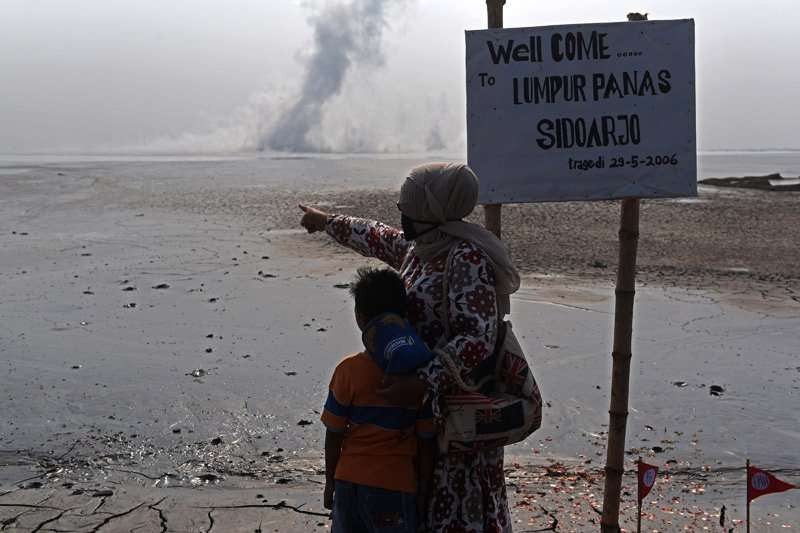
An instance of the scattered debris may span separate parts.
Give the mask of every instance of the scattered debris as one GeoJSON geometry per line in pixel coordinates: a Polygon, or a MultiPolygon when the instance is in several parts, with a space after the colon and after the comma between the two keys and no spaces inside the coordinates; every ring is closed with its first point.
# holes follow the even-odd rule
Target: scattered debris
{"type": "Polygon", "coordinates": [[[207,375],[208,372],[204,369],[200,368],[191,371],[185,375],[191,376],[197,378],[199,378],[207,375]]]}
{"type": "Polygon", "coordinates": [[[220,482],[223,478],[214,474],[203,474],[195,477],[190,480],[195,484],[199,484],[200,482],[205,483],[213,483],[215,484],[220,482]]]}
{"type": "Polygon", "coordinates": [[[676,381],[672,383],[675,386],[681,388],[687,387],[688,385],[688,383],[684,381],[676,381]]]}
{"type": "Polygon", "coordinates": [[[710,395],[715,396],[720,396],[724,393],[724,389],[722,386],[716,385],[712,385],[709,387],[709,391],[710,395]]]}

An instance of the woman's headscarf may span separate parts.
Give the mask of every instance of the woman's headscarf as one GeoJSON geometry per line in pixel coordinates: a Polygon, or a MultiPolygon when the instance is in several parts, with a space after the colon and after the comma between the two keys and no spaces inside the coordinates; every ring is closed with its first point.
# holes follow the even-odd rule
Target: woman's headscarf
{"type": "Polygon", "coordinates": [[[518,272],[513,265],[506,245],[492,233],[481,226],[460,220],[472,212],[477,204],[479,188],[478,178],[470,168],[463,164],[432,163],[413,168],[401,187],[398,207],[406,216],[417,221],[439,224],[437,228],[417,238],[414,242],[415,253],[423,260],[429,260],[455,245],[462,239],[471,241],[488,255],[494,267],[499,311],[502,317],[510,311],[509,295],[519,290],[520,280],[518,272]]]}

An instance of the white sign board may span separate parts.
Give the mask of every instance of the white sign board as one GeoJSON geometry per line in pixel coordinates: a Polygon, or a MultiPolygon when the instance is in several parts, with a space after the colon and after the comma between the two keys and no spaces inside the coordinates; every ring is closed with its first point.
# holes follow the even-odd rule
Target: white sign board
{"type": "Polygon", "coordinates": [[[694,20],[671,20],[466,31],[468,162],[481,179],[481,203],[504,203],[697,196],[696,154],[694,20]]]}

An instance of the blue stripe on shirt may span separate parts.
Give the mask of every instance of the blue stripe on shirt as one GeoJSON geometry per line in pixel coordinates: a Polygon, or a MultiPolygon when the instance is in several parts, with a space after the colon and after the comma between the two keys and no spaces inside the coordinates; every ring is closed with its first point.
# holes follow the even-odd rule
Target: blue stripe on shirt
{"type": "Polygon", "coordinates": [[[329,390],[329,392],[324,408],[334,415],[340,417],[346,418],[349,417],[350,411],[350,407],[342,404],[337,401],[333,392],[329,390]]]}
{"type": "Polygon", "coordinates": [[[385,429],[394,430],[402,430],[414,427],[417,417],[417,413],[415,409],[409,409],[397,407],[381,406],[351,406],[348,418],[355,424],[371,424],[385,429]]]}
{"type": "Polygon", "coordinates": [[[419,412],[413,409],[388,406],[347,406],[340,403],[330,389],[324,408],[335,416],[345,418],[355,424],[369,424],[390,430],[404,430],[414,427],[417,419],[433,417],[429,403],[419,412]]]}

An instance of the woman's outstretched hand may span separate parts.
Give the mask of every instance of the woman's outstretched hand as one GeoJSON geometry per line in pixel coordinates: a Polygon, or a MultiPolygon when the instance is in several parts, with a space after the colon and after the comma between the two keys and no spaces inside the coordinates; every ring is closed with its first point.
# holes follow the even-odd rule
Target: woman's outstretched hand
{"type": "Polygon", "coordinates": [[[300,204],[299,207],[304,213],[301,219],[300,223],[310,234],[318,231],[325,231],[326,226],[329,214],[317,209],[300,204]]]}
{"type": "Polygon", "coordinates": [[[386,400],[392,405],[402,407],[408,407],[412,408],[419,407],[423,400],[427,389],[427,384],[421,379],[415,376],[385,376],[380,386],[377,390],[377,394],[386,400]]]}

